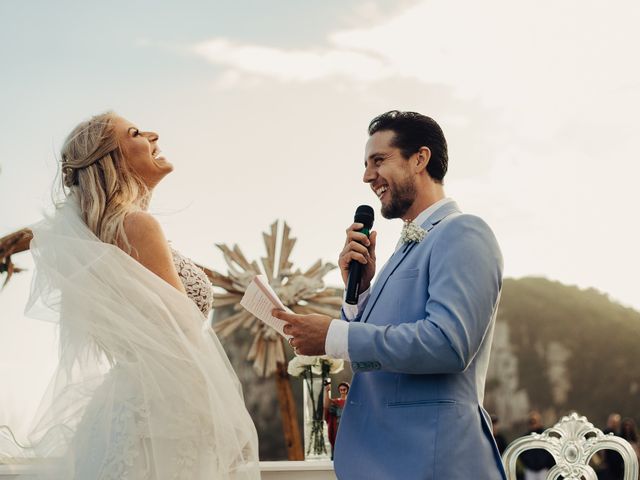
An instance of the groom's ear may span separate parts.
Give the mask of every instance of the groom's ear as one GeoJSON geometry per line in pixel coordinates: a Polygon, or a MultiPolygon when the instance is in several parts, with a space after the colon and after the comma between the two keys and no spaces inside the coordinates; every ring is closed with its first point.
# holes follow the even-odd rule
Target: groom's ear
{"type": "Polygon", "coordinates": [[[422,146],[415,155],[415,173],[419,173],[423,171],[426,172],[426,168],[430,160],[431,156],[431,152],[429,148],[425,146],[422,146]]]}

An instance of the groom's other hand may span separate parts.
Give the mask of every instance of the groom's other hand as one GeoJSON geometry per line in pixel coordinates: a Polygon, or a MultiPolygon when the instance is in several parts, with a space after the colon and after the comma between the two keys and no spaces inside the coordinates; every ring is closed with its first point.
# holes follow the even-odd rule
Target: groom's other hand
{"type": "Polygon", "coordinates": [[[301,315],[287,312],[280,310],[272,310],[273,316],[288,323],[284,327],[284,333],[293,337],[288,342],[294,349],[295,353],[303,355],[325,355],[325,343],[327,334],[332,318],[326,315],[316,314],[301,315]]]}
{"type": "Polygon", "coordinates": [[[348,279],[350,262],[354,260],[364,265],[362,273],[359,293],[366,291],[369,287],[372,280],[375,274],[376,266],[376,261],[375,250],[377,231],[372,231],[369,237],[358,231],[363,228],[363,224],[359,223],[353,223],[346,231],[346,238],[344,247],[339,256],[338,264],[342,275],[343,281],[346,287],[348,279]]]}

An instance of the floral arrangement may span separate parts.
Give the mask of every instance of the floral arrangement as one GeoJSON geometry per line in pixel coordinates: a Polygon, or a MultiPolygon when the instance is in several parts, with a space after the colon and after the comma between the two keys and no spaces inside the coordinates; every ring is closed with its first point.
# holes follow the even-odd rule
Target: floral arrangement
{"type": "Polygon", "coordinates": [[[298,355],[288,362],[288,372],[290,376],[298,377],[306,373],[310,370],[314,375],[321,375],[325,371],[329,374],[336,374],[343,370],[344,366],[344,361],[340,359],[334,359],[327,356],[312,356],[298,355]]]}
{"type": "Polygon", "coordinates": [[[307,447],[306,455],[312,453],[316,455],[327,454],[324,432],[324,421],[323,417],[324,407],[324,392],[322,387],[329,376],[343,370],[344,366],[344,361],[340,359],[334,359],[327,356],[313,356],[297,355],[288,364],[288,374],[295,377],[303,377],[309,395],[311,415],[310,423],[311,423],[309,443],[307,447]],[[314,380],[322,380],[318,389],[314,392],[314,380]]]}
{"type": "Polygon", "coordinates": [[[412,221],[406,221],[403,227],[401,234],[401,238],[402,242],[407,243],[413,242],[418,243],[422,241],[427,233],[426,230],[412,221]]]}

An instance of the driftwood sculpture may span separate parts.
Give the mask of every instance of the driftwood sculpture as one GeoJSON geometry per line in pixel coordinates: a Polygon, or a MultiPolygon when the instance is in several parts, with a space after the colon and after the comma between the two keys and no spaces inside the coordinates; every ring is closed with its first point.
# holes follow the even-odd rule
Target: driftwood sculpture
{"type": "Polygon", "coordinates": [[[2,286],[3,287],[6,285],[14,273],[18,273],[23,270],[13,264],[11,257],[13,255],[29,249],[30,242],[33,237],[31,230],[27,228],[23,228],[4,237],[0,238],[0,274],[7,274],[2,286]]]}
{"type": "MultiPolygon", "coordinates": [[[[220,337],[224,337],[241,328],[250,330],[254,339],[247,358],[252,363],[259,376],[268,377],[276,371],[278,363],[285,363],[284,347],[281,337],[272,329],[243,309],[239,303],[247,287],[255,275],[263,273],[256,261],[249,262],[236,244],[231,248],[223,244],[216,245],[222,252],[229,268],[227,276],[213,271],[210,278],[214,286],[220,287],[226,292],[214,294],[214,307],[233,306],[234,314],[213,326],[220,337]]],[[[322,313],[335,317],[339,315],[342,298],[325,289],[323,277],[336,266],[319,260],[304,272],[292,270],[293,264],[288,260],[296,242],[290,235],[290,228],[285,222],[280,243],[277,238],[278,222],[273,222],[268,233],[263,233],[267,256],[261,258],[263,269],[271,285],[284,304],[296,313],[322,313]]]]}
{"type": "MultiPolygon", "coordinates": [[[[264,377],[273,375],[276,381],[277,392],[283,425],[283,431],[289,460],[302,460],[304,455],[299,427],[297,423],[297,414],[288,373],[283,340],[277,333],[242,308],[239,303],[247,287],[255,275],[262,273],[257,261],[249,262],[236,244],[231,248],[223,244],[216,245],[222,252],[228,266],[228,272],[226,276],[216,272],[208,272],[211,282],[225,292],[214,294],[214,307],[232,306],[234,311],[232,315],[215,324],[214,328],[220,337],[225,337],[240,329],[248,329],[254,338],[246,359],[251,361],[257,374],[264,377]]],[[[289,258],[297,239],[290,237],[290,229],[285,221],[282,234],[278,243],[278,221],[270,225],[270,233],[263,233],[267,256],[261,258],[263,270],[273,288],[284,304],[296,313],[323,313],[337,318],[343,297],[325,289],[323,279],[326,273],[337,267],[319,260],[306,271],[294,270],[289,258]]]]}

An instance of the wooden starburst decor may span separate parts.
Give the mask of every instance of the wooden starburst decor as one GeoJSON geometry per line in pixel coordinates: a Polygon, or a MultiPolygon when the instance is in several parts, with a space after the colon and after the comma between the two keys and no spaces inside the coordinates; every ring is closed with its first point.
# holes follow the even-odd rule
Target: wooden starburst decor
{"type": "Polygon", "coordinates": [[[253,341],[246,359],[253,362],[253,366],[258,375],[266,377],[276,372],[278,363],[286,363],[284,344],[281,337],[273,330],[241,307],[240,301],[246,289],[255,275],[264,273],[285,306],[299,314],[320,313],[338,318],[342,302],[342,297],[325,288],[323,277],[337,266],[317,260],[307,271],[294,270],[289,258],[297,239],[290,236],[290,228],[285,221],[282,233],[278,240],[278,220],[270,225],[270,231],[263,234],[267,255],[261,258],[263,272],[256,261],[249,262],[236,244],[231,248],[224,244],[215,245],[221,250],[228,265],[228,273],[224,275],[214,271],[209,272],[210,279],[214,286],[224,289],[224,293],[214,293],[214,308],[233,306],[234,314],[215,324],[213,328],[220,337],[225,337],[240,329],[248,329],[253,336],[253,341]]]}
{"type": "Polygon", "coordinates": [[[4,237],[0,238],[0,276],[5,273],[6,275],[2,288],[8,283],[14,273],[18,273],[23,270],[14,265],[12,261],[11,256],[26,250],[29,248],[29,244],[34,235],[29,228],[24,228],[4,237]]]}

